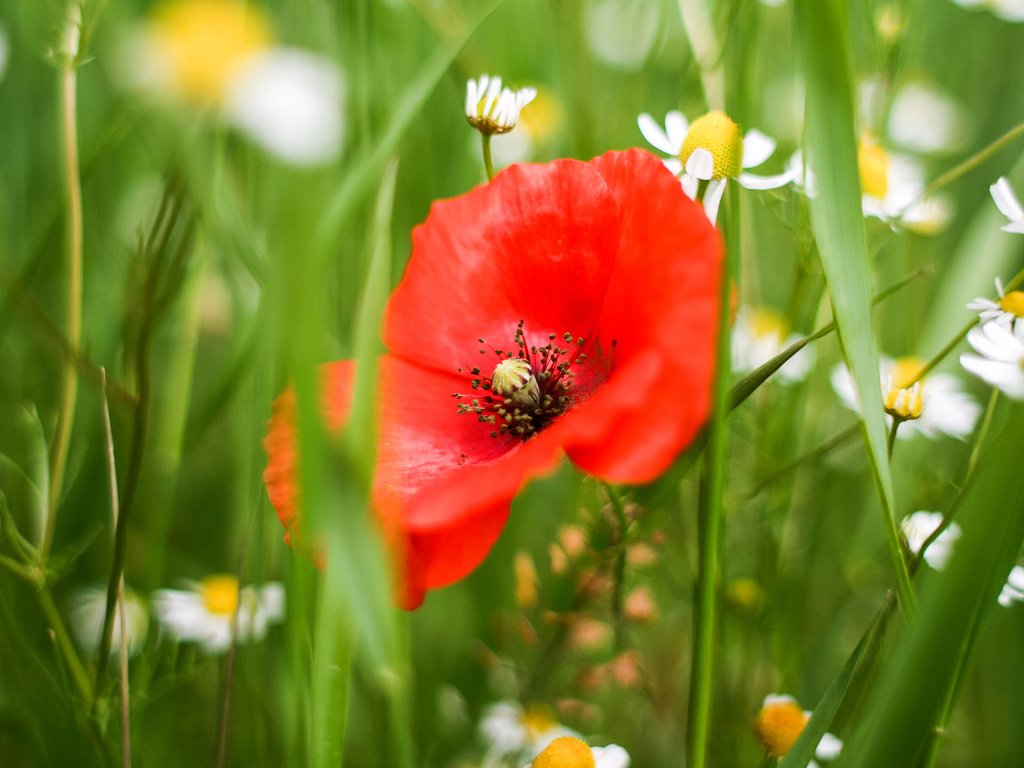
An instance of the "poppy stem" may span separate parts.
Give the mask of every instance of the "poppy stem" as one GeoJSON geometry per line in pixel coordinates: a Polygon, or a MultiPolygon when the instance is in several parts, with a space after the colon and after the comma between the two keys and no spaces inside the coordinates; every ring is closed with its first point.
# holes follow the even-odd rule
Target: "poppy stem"
{"type": "Polygon", "coordinates": [[[492,160],[491,147],[491,135],[487,133],[482,133],[482,150],[484,165],[489,181],[494,179],[495,173],[492,160]]]}
{"type": "Polygon", "coordinates": [[[733,193],[725,232],[726,240],[719,279],[716,348],[716,364],[713,388],[713,409],[710,425],[710,436],[701,493],[698,522],[699,550],[698,575],[695,598],[689,705],[689,717],[686,746],[686,765],[692,768],[703,768],[706,760],[713,682],[715,637],[725,474],[728,455],[728,437],[727,420],[730,408],[730,324],[732,283],[731,259],[738,253],[739,243],[735,199],[733,193]]]}

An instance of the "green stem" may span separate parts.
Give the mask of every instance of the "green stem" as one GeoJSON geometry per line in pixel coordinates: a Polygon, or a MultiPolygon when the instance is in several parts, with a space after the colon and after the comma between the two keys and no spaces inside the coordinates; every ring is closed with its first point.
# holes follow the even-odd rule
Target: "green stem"
{"type": "Polygon", "coordinates": [[[727,421],[730,405],[729,393],[730,367],[730,325],[732,286],[731,262],[739,246],[737,209],[733,204],[726,222],[726,246],[723,256],[719,285],[716,352],[717,363],[713,386],[713,409],[706,466],[699,513],[699,558],[693,632],[694,644],[691,669],[686,765],[692,768],[703,768],[706,760],[713,680],[713,665],[716,617],[716,594],[720,568],[720,544],[723,513],[723,497],[728,444],[727,421]]]}
{"type": "Polygon", "coordinates": [[[979,166],[1007,145],[1024,134],[1024,122],[1011,129],[989,145],[937,178],[926,186],[919,199],[923,199],[933,194],[938,190],[963,176],[970,171],[979,166]]]}
{"type": "Polygon", "coordinates": [[[895,443],[899,426],[903,419],[894,418],[889,433],[887,443],[887,455],[890,461],[891,461],[893,455],[895,443]]]}
{"type": "Polygon", "coordinates": [[[82,316],[83,226],[82,199],[77,136],[77,72],[81,26],[81,8],[76,0],[69,6],[61,59],[60,90],[61,147],[65,168],[65,190],[67,210],[67,245],[66,262],[67,276],[66,313],[68,347],[73,353],[63,358],[59,420],[52,450],[47,515],[39,551],[39,562],[45,564],[52,546],[58,508],[63,485],[77,400],[78,376],[76,361],[81,338],[82,316]]]}
{"type": "Polygon", "coordinates": [[[622,614],[626,559],[627,555],[627,537],[628,521],[625,511],[625,506],[616,489],[606,482],[605,487],[607,492],[618,523],[616,546],[613,568],[613,580],[612,611],[614,626],[615,647],[617,652],[625,649],[625,635],[622,614]]]}
{"type": "Polygon", "coordinates": [[[485,169],[489,180],[493,180],[495,173],[493,166],[491,148],[491,135],[487,133],[482,133],[482,152],[485,169]]]}
{"type": "Polygon", "coordinates": [[[38,591],[39,603],[65,662],[79,694],[84,702],[88,702],[91,696],[91,692],[88,675],[83,667],[54,602],[48,586],[44,583],[39,586],[38,591]]]}

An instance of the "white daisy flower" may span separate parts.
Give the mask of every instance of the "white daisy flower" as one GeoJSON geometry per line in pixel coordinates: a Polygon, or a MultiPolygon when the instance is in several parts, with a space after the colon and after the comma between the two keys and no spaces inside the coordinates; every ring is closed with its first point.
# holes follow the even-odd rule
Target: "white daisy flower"
{"type": "MultiPolygon", "coordinates": [[[[78,589],[73,596],[69,613],[69,623],[73,634],[79,646],[90,655],[95,654],[99,649],[105,616],[107,589],[98,585],[78,589]]],[[[133,657],[144,645],[148,633],[149,617],[145,601],[134,591],[125,589],[125,609],[126,645],[128,657],[133,657]]],[[[112,656],[119,654],[121,646],[121,623],[119,613],[115,612],[110,652],[112,656]]]]}
{"type": "MultiPolygon", "coordinates": [[[[959,379],[955,375],[947,373],[930,373],[921,381],[911,386],[925,362],[913,357],[893,359],[883,355],[880,359],[880,379],[883,399],[893,412],[897,412],[903,421],[896,436],[904,440],[917,433],[933,439],[941,434],[961,439],[966,438],[972,431],[980,413],[980,406],[962,390],[959,379]],[[900,406],[918,409],[918,416],[900,411],[900,406]]],[[[831,380],[833,388],[847,407],[859,412],[859,403],[852,377],[845,364],[840,363],[833,369],[831,380]]]]}
{"type": "MultiPolygon", "coordinates": [[[[810,711],[802,710],[795,698],[786,694],[773,694],[766,696],[754,720],[754,733],[770,757],[781,758],[787,754],[795,743],[812,715],[810,711]]],[[[824,733],[815,750],[815,756],[818,760],[830,761],[839,756],[843,746],[842,740],[830,733],[824,733]]],[[[813,760],[808,763],[808,768],[817,767],[818,763],[813,760]]]]}
{"type": "Polygon", "coordinates": [[[1024,22],[1024,0],[952,0],[963,8],[988,10],[1000,19],[1010,22],[1024,22]]]}
{"type": "Polygon", "coordinates": [[[603,747],[590,747],[580,739],[572,736],[564,736],[556,739],[534,758],[527,768],[629,768],[630,758],[626,750],[620,746],[614,744],[603,747]]]}
{"type": "Polygon", "coordinates": [[[998,603],[1005,607],[1009,607],[1015,602],[1024,602],[1024,568],[1018,565],[1013,567],[998,597],[998,603]]]}
{"type": "Polygon", "coordinates": [[[338,68],[326,58],[292,48],[276,47],[253,57],[239,73],[227,94],[225,110],[231,122],[272,153],[287,162],[301,166],[314,166],[334,159],[340,150],[344,131],[341,108],[344,96],[343,82],[338,68]]]}
{"type": "Polygon", "coordinates": [[[778,188],[793,180],[789,170],[775,176],[762,176],[746,173],[743,169],[759,166],[771,156],[776,146],[776,141],[754,128],[743,135],[738,125],[722,111],[711,111],[690,124],[680,111],[671,111],[666,115],[664,130],[650,114],[642,113],[638,118],[638,125],[643,136],[652,146],[670,156],[664,163],[674,174],[681,177],[684,192],[695,201],[704,181],[706,185],[701,198],[706,214],[712,223],[716,222],[718,209],[728,180],[734,179],[745,188],[759,190],[778,188]]]}
{"type": "Polygon", "coordinates": [[[469,80],[467,84],[465,107],[465,115],[472,126],[485,135],[502,134],[511,131],[517,124],[521,110],[535,98],[537,91],[533,88],[524,88],[514,91],[508,88],[503,88],[501,77],[485,75],[469,80]]]}
{"type": "Polygon", "coordinates": [[[1017,320],[1024,317],[1024,291],[1016,290],[1006,293],[1000,277],[995,277],[995,286],[998,298],[994,300],[984,297],[978,297],[967,304],[967,308],[979,311],[979,317],[982,322],[995,322],[1011,328],[1015,325],[1017,320]]]}
{"type": "MultiPolygon", "coordinates": [[[[939,512],[918,511],[902,519],[900,526],[910,551],[915,555],[919,553],[922,545],[940,525],[943,519],[943,514],[939,512]]],[[[939,571],[944,569],[961,534],[961,528],[954,522],[949,525],[928,547],[924,555],[925,562],[932,568],[939,571]]]]}
{"type": "Polygon", "coordinates": [[[1015,194],[1008,180],[1004,177],[1000,177],[997,182],[990,186],[990,193],[999,210],[1009,219],[1010,223],[1002,227],[1003,231],[1024,234],[1024,209],[1015,194]]]}
{"type": "Polygon", "coordinates": [[[961,365],[967,370],[1003,392],[1012,399],[1024,399],[1024,323],[1015,323],[1012,329],[1004,324],[995,322],[988,322],[970,329],[966,339],[978,354],[965,353],[960,356],[961,365]]]}
{"type": "Polygon", "coordinates": [[[535,756],[559,737],[579,737],[578,733],[560,724],[550,708],[540,705],[531,705],[525,708],[516,701],[505,701],[495,703],[487,707],[480,722],[479,730],[482,738],[487,743],[487,756],[484,761],[486,766],[507,757],[535,756]]]}
{"type": "Polygon", "coordinates": [[[265,636],[271,624],[279,622],[284,616],[285,594],[283,586],[278,583],[270,583],[260,586],[249,585],[240,589],[238,579],[233,575],[219,574],[210,576],[200,582],[190,582],[186,590],[159,589],[153,596],[154,610],[163,628],[180,641],[200,643],[209,653],[220,653],[230,648],[233,630],[239,642],[258,641],[265,636]]]}
{"type": "MultiPolygon", "coordinates": [[[[861,139],[858,148],[858,166],[862,195],[862,211],[865,216],[879,218],[894,227],[898,226],[920,235],[932,235],[940,233],[948,224],[952,216],[952,208],[948,198],[941,195],[921,199],[925,186],[923,167],[915,160],[907,156],[888,152],[872,139],[866,137],[861,139]]],[[[787,162],[786,167],[797,185],[810,199],[817,196],[816,180],[812,169],[805,167],[801,151],[797,150],[787,162]]]]}
{"type": "MultiPolygon", "coordinates": [[[[731,353],[733,370],[738,373],[748,373],[772,359],[801,338],[799,334],[789,334],[784,318],[773,310],[767,308],[741,307],[737,315],[732,334],[731,353]]],[[[813,366],[815,352],[809,347],[804,347],[785,363],[775,374],[780,383],[789,384],[804,380],[813,366]]]]}
{"type": "Polygon", "coordinates": [[[173,0],[160,6],[146,26],[127,42],[122,52],[119,75],[126,84],[164,97],[174,104],[181,102],[215,111],[269,152],[289,163],[308,166],[329,162],[339,154],[343,137],[343,78],[337,65],[326,57],[275,44],[269,23],[257,10],[237,0],[173,0]]]}

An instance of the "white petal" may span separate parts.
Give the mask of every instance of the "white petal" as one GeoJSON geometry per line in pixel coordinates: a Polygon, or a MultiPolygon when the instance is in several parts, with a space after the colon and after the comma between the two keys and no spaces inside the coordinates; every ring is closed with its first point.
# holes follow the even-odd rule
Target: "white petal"
{"type": "Polygon", "coordinates": [[[1014,566],[1007,578],[1007,584],[1018,591],[1024,592],[1024,567],[1018,566],[1014,566]]]}
{"type": "Polygon", "coordinates": [[[815,751],[815,755],[818,759],[825,760],[833,760],[838,757],[842,749],[843,745],[842,741],[831,733],[826,732],[822,737],[815,751]]]}
{"type": "Polygon", "coordinates": [[[666,133],[653,117],[647,113],[641,113],[637,120],[640,131],[649,144],[668,155],[677,155],[681,149],[682,141],[677,145],[674,144],[666,133]]]}
{"type": "Polygon", "coordinates": [[[964,353],[960,358],[961,365],[967,370],[981,378],[991,385],[996,387],[1013,399],[1024,399],[1024,373],[1019,364],[992,361],[984,358],[964,353]]]}
{"type": "Polygon", "coordinates": [[[719,207],[727,183],[727,179],[714,179],[709,182],[703,198],[703,204],[706,216],[713,225],[716,221],[719,207]]]}
{"type": "Polygon", "coordinates": [[[668,138],[672,145],[678,148],[672,154],[678,154],[682,147],[688,132],[688,120],[682,112],[675,110],[668,112],[665,119],[665,125],[668,138]]]}
{"type": "Polygon", "coordinates": [[[1002,231],[1011,233],[1024,234],[1024,220],[1020,221],[1016,221],[1002,227],[1002,231]]]}
{"type": "Polygon", "coordinates": [[[693,151],[686,162],[685,169],[687,174],[695,177],[701,180],[711,180],[714,172],[714,158],[709,150],[702,148],[698,148],[693,151]]]}
{"type": "Polygon", "coordinates": [[[612,744],[604,747],[593,747],[592,751],[595,763],[595,768],[627,768],[630,764],[630,757],[624,748],[616,744],[612,744]]]}
{"type": "Polygon", "coordinates": [[[683,165],[681,161],[676,158],[671,158],[663,160],[663,165],[675,175],[678,176],[683,172],[683,165]]]}
{"type": "Polygon", "coordinates": [[[776,149],[776,141],[770,137],[756,129],[750,129],[743,138],[743,159],[742,166],[746,168],[755,167],[766,161],[776,149]]]}
{"type": "Polygon", "coordinates": [[[681,181],[684,193],[690,198],[695,200],[699,187],[700,180],[695,177],[688,174],[684,174],[681,179],[681,181]]]}
{"type": "Polygon", "coordinates": [[[281,159],[297,165],[308,166],[325,163],[335,158],[340,151],[344,126],[342,116],[343,86],[340,71],[330,60],[295,49],[276,48],[253,57],[230,87],[227,97],[226,110],[233,123],[281,159]]]}
{"type": "Polygon", "coordinates": [[[996,182],[990,186],[990,193],[997,207],[1010,221],[1015,223],[1024,220],[1024,211],[1011,186],[1005,177],[1000,177],[996,182]]]}
{"type": "Polygon", "coordinates": [[[769,176],[762,176],[746,173],[741,173],[738,179],[739,184],[747,189],[756,190],[763,190],[779,188],[793,181],[793,174],[787,171],[780,174],[769,176]]]}

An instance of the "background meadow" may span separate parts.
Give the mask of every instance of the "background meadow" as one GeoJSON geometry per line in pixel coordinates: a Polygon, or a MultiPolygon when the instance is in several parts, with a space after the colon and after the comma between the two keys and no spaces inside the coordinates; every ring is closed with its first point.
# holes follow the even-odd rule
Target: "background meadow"
{"type": "MultiPolygon", "coordinates": [[[[1006,232],[988,189],[1002,175],[1024,191],[1021,132],[999,140],[1024,122],[1024,24],[946,0],[785,2],[669,0],[298,0],[258,4],[279,44],[318,54],[338,71],[336,150],[296,161],[224,116],[219,104],[169,99],[138,85],[151,63],[135,38],[160,5],[143,1],[83,3],[79,56],[71,56],[76,2],[0,0],[0,592],[0,765],[124,765],[152,765],[523,766],[532,756],[496,759],[479,727],[490,705],[516,701],[600,744],[622,744],[638,767],[771,765],[751,727],[766,694],[787,692],[817,714],[808,729],[844,739],[839,766],[1012,766],[1024,761],[1021,698],[1024,670],[1024,605],[995,603],[1024,538],[1019,407],[958,366],[964,331],[978,316],[965,305],[1021,270],[1024,237],[1006,232]],[[610,489],[564,463],[521,490],[497,547],[467,580],[432,593],[415,613],[392,609],[386,572],[364,509],[373,432],[355,427],[339,442],[316,433],[304,492],[325,502],[314,517],[328,534],[331,567],[322,572],[288,548],[261,479],[270,402],[290,382],[311,393],[315,363],[376,354],[379,312],[410,254],[410,231],[437,201],[485,182],[479,135],[464,120],[465,81],[486,72],[539,91],[511,134],[493,139],[496,166],[647,146],[636,117],[682,110],[691,120],[715,107],[779,142],[760,172],[779,174],[797,149],[817,151],[818,194],[811,202],[797,183],[758,193],[730,185],[720,216],[739,308],[770,307],[797,338],[839,319],[846,352],[870,381],[877,353],[930,359],[949,347],[936,370],[955,375],[980,414],[964,435],[897,439],[891,458],[835,392],[831,377],[844,356],[834,332],[809,343],[802,377],[770,376],[722,422],[726,461],[716,464],[702,440],[651,486],[610,489]],[[259,637],[217,650],[179,639],[160,619],[158,591],[224,572],[249,585],[284,584],[285,608],[259,637]],[[863,217],[856,185],[857,135],[915,159],[926,182],[940,180],[946,215],[917,224],[863,217]],[[916,606],[898,609],[883,516],[955,508],[964,532],[943,572],[921,565],[911,580],[916,606]],[[127,667],[130,725],[125,727],[117,648],[98,669],[100,619],[81,620],[83,589],[107,586],[118,567],[142,606],[127,667]],[[719,531],[713,646],[707,704],[693,704],[697,583],[707,581],[708,525],[719,531]],[[702,481],[723,478],[721,503],[701,514],[702,481]],[[111,456],[122,525],[112,524],[111,456]],[[77,257],[81,266],[80,306],[69,295],[77,257]],[[63,461],[61,414],[73,413],[63,461]],[[694,735],[702,706],[707,736],[694,735]]],[[[793,751],[785,766],[805,765],[817,740],[809,737],[793,751]]],[[[369,424],[367,406],[352,421],[369,424]]]]}

